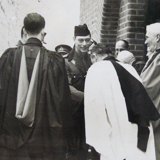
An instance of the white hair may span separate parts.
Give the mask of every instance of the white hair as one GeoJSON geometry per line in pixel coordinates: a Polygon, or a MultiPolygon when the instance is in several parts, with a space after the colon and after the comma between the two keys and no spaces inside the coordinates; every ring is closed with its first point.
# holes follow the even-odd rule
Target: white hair
{"type": "Polygon", "coordinates": [[[148,25],[147,24],[146,31],[148,31],[149,33],[160,34],[160,23],[156,22],[158,23],[154,23],[152,24],[148,25]]]}
{"type": "Polygon", "coordinates": [[[135,56],[129,51],[125,50],[123,51],[122,51],[118,54],[117,59],[118,60],[121,62],[129,64],[132,64],[135,60],[135,56]]]}

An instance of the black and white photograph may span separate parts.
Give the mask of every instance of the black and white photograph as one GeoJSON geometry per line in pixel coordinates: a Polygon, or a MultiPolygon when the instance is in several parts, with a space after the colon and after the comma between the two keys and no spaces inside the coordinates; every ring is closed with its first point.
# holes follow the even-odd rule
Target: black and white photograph
{"type": "Polygon", "coordinates": [[[0,160],[160,160],[160,0],[0,0],[0,160]]]}

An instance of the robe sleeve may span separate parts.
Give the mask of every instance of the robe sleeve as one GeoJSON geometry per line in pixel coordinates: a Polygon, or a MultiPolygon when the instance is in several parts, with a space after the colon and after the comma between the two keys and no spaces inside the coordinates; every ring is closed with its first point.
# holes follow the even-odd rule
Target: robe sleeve
{"type": "Polygon", "coordinates": [[[150,65],[141,75],[141,77],[143,85],[145,88],[149,96],[153,102],[154,104],[157,108],[159,111],[160,103],[160,95],[159,97],[160,93],[160,53],[152,64],[150,64],[150,65]]]}
{"type": "Polygon", "coordinates": [[[67,75],[65,68],[65,65],[64,60],[61,56],[56,53],[54,53],[52,58],[51,59],[51,64],[49,69],[51,70],[54,75],[55,79],[56,79],[55,84],[56,82],[56,88],[58,95],[59,102],[61,106],[62,112],[61,112],[63,116],[63,122],[65,126],[68,126],[72,120],[71,117],[71,96],[68,82],[67,75]]]}
{"type": "MultiPolygon", "coordinates": [[[[65,67],[64,59],[59,55],[57,53],[53,53],[50,57],[49,72],[48,76],[50,87],[48,90],[49,94],[47,95],[49,96],[53,95],[54,99],[53,101],[55,106],[55,110],[54,112],[58,115],[53,114],[53,116],[57,116],[57,120],[56,122],[52,121],[52,126],[56,125],[61,128],[62,125],[63,127],[64,137],[65,137],[69,150],[71,150],[73,146],[73,140],[72,131],[73,123],[71,105],[71,96],[66,72],[65,67]]],[[[57,141],[57,143],[61,143],[59,142],[57,141]]]]}
{"type": "Polygon", "coordinates": [[[3,97],[5,97],[4,92],[3,94],[3,89],[5,85],[4,83],[8,83],[9,81],[8,73],[9,75],[10,73],[13,61],[13,50],[14,49],[10,48],[8,49],[4,52],[0,58],[0,106],[2,103],[3,97]]]}

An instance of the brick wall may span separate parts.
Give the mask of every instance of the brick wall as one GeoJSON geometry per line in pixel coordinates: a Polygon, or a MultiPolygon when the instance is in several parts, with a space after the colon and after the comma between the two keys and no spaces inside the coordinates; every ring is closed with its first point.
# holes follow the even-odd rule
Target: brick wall
{"type": "Polygon", "coordinates": [[[115,45],[117,34],[117,30],[118,22],[119,12],[120,2],[117,0],[105,0],[103,4],[102,20],[100,36],[100,41],[108,44],[112,49],[112,51],[114,51],[115,45]]]}
{"type": "Polygon", "coordinates": [[[85,23],[87,24],[89,29],[90,29],[92,37],[95,41],[100,42],[100,34],[102,19],[102,12],[104,0],[81,0],[80,7],[80,22],[81,24],[85,23]]]}
{"type": "Polygon", "coordinates": [[[131,52],[132,52],[137,56],[143,55],[144,48],[144,44],[145,26],[145,16],[146,4],[146,0],[121,0],[120,8],[119,21],[118,27],[117,40],[122,39],[127,39],[125,40],[129,41],[130,47],[131,52]]]}
{"type": "Polygon", "coordinates": [[[91,31],[92,37],[98,42],[103,42],[108,44],[110,45],[114,53],[114,49],[116,41],[120,39],[126,39],[130,44],[131,52],[132,52],[137,56],[142,57],[144,53],[144,44],[145,26],[146,4],[148,0],[81,0],[80,13],[80,19],[81,23],[86,23],[91,31]]]}

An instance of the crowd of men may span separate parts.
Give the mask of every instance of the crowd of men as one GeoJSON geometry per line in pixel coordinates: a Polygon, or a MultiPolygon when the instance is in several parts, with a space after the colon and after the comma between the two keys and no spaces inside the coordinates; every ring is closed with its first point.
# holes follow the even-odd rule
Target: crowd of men
{"type": "Polygon", "coordinates": [[[24,19],[21,34],[21,39],[15,47],[7,49],[0,58],[0,159],[3,160],[136,160],[160,160],[160,113],[160,23],[155,23],[147,26],[146,39],[148,61],[146,63],[137,59],[129,50],[129,43],[125,40],[119,40],[115,45],[115,55],[108,45],[103,43],[97,43],[91,38],[91,34],[86,24],[75,26],[74,31],[74,46],[71,47],[65,44],[61,44],[55,47],[55,51],[51,51],[43,47],[45,35],[45,20],[40,14],[34,13],[28,13],[24,19]]]}

